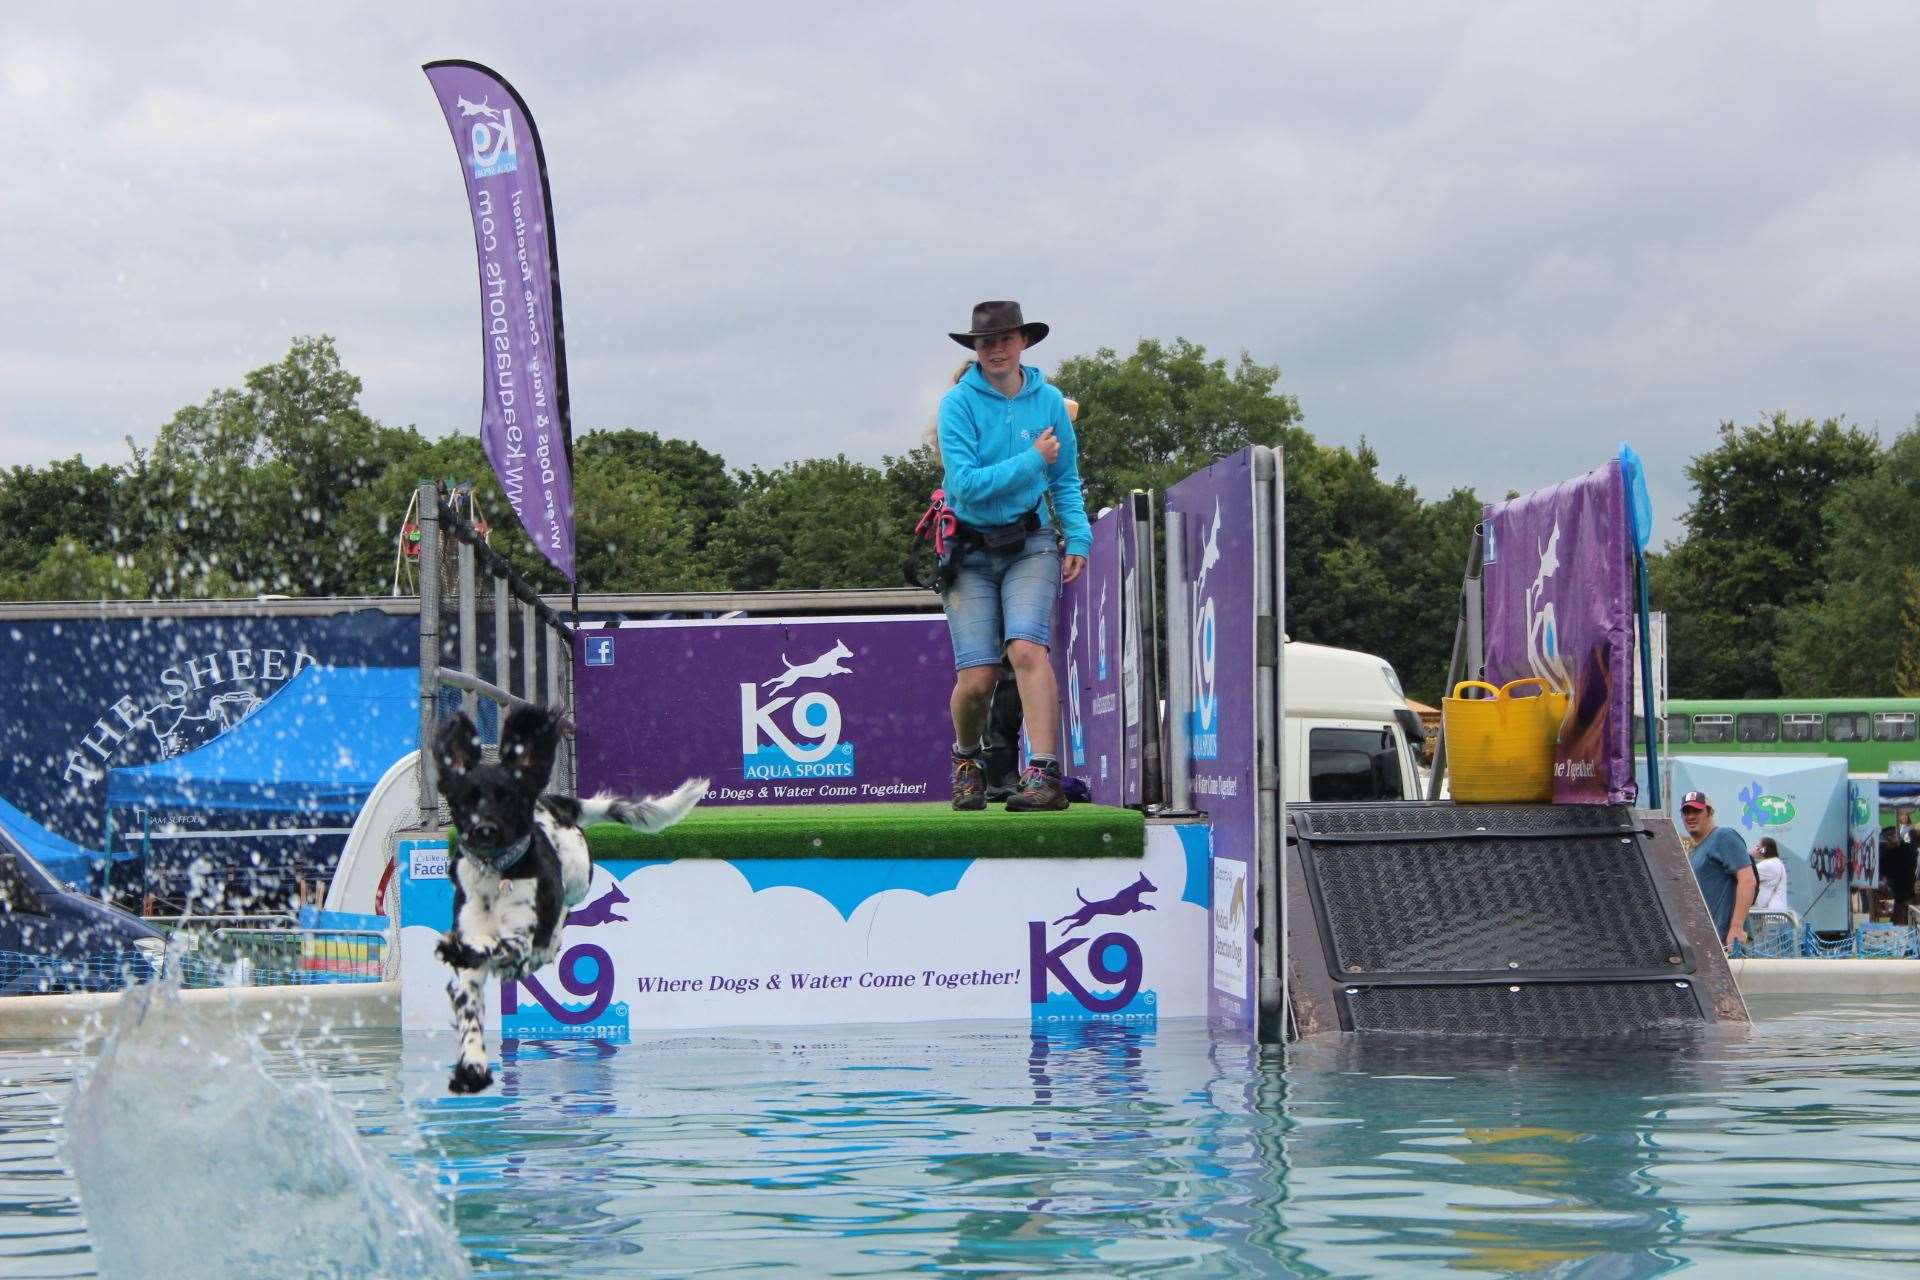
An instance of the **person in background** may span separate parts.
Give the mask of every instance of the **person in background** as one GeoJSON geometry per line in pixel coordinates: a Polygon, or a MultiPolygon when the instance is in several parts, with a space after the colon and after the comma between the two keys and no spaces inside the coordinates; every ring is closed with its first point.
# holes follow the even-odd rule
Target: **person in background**
{"type": "Polygon", "coordinates": [[[1751,853],[1757,882],[1755,902],[1746,922],[1752,934],[1748,954],[1779,957],[1798,954],[1799,918],[1791,906],[1787,868],[1780,855],[1777,843],[1772,837],[1761,837],[1751,853]]]}
{"type": "Polygon", "coordinates": [[[1064,809],[1068,802],[1060,781],[1058,691],[1049,654],[1060,587],[1083,571],[1092,540],[1077,467],[1077,442],[1062,394],[1019,357],[1050,332],[1045,324],[1024,321],[1018,302],[996,301],[976,305],[969,331],[948,335],[973,351],[976,359],[940,403],[938,437],[948,506],[959,522],[957,572],[942,598],[953,647],[956,682],[949,704],[954,727],[952,803],[956,810],[979,810],[986,806],[982,735],[1002,655],[1013,664],[1032,755],[1007,806],[1014,811],[1064,809]],[[1052,525],[1056,520],[1065,541],[1065,557],[1052,525]]]}
{"type": "Polygon", "coordinates": [[[1702,791],[1687,791],[1680,806],[1685,829],[1692,841],[1691,865],[1720,939],[1729,950],[1744,934],[1746,917],[1755,897],[1757,882],[1753,861],[1740,837],[1730,829],[1715,827],[1713,806],[1702,791]]]}
{"type": "Polygon", "coordinates": [[[1788,879],[1785,864],[1781,861],[1777,843],[1773,837],[1761,837],[1753,851],[1754,867],[1757,879],[1757,889],[1752,911],[1790,911],[1788,879]]]}
{"type": "Polygon", "coordinates": [[[1910,907],[1914,898],[1916,875],[1916,861],[1920,859],[1920,834],[1913,825],[1911,809],[1897,810],[1896,823],[1890,828],[1895,838],[1882,846],[1881,863],[1882,879],[1893,899],[1892,922],[1901,925],[1910,924],[1910,907]]]}

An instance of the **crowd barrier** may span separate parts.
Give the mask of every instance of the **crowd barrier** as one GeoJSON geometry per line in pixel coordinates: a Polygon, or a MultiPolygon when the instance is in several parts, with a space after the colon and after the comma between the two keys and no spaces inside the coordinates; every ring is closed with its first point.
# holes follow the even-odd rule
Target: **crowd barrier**
{"type": "Polygon", "coordinates": [[[1732,955],[1736,958],[1920,958],[1920,931],[1913,927],[1886,923],[1863,923],[1846,932],[1817,930],[1809,926],[1771,929],[1735,945],[1732,955]]]}

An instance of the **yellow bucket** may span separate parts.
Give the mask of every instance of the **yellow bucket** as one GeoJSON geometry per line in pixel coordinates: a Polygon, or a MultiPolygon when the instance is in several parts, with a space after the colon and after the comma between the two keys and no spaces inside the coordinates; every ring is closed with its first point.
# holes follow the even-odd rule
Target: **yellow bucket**
{"type": "Polygon", "coordinates": [[[1462,803],[1544,803],[1552,800],[1554,759],[1559,729],[1567,711],[1568,697],[1551,689],[1543,678],[1529,677],[1514,680],[1499,688],[1483,681],[1464,681],[1456,685],[1452,696],[1443,699],[1442,713],[1452,800],[1462,803]],[[1514,689],[1529,685],[1539,687],[1538,696],[1514,697],[1514,689]],[[1490,698],[1466,698],[1461,694],[1471,687],[1493,694],[1490,698]]]}

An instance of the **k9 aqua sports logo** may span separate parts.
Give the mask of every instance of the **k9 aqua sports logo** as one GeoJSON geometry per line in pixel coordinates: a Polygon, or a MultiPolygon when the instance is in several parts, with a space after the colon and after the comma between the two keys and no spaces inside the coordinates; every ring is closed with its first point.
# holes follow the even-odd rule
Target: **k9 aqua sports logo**
{"type": "Polygon", "coordinates": [[[1217,648],[1217,615],[1214,596],[1208,589],[1210,573],[1220,560],[1219,540],[1222,524],[1221,507],[1216,499],[1211,526],[1204,545],[1199,572],[1194,583],[1189,634],[1192,708],[1188,713],[1191,756],[1197,760],[1218,759],[1220,738],[1219,705],[1216,684],[1217,648]]]}
{"type": "MultiPolygon", "coordinates": [[[[562,990],[552,991],[537,974],[501,982],[502,1039],[590,1039],[627,1042],[630,1032],[629,1005],[612,1000],[616,987],[616,967],[608,949],[591,941],[569,946],[558,959],[550,975],[562,990]]],[[[569,913],[565,922],[570,931],[629,922],[618,908],[632,901],[616,882],[589,902],[569,913]]]]}
{"type": "Polygon", "coordinates": [[[1078,906],[1052,921],[1029,920],[1029,983],[1033,1022],[1035,1026],[1098,1020],[1151,1024],[1157,1017],[1157,992],[1144,988],[1145,967],[1142,949],[1132,936],[1115,928],[1090,936],[1079,931],[1092,928],[1097,917],[1122,917],[1158,909],[1144,899],[1158,889],[1145,874],[1138,874],[1110,896],[1091,900],[1077,890],[1078,906]],[[1060,940],[1048,947],[1050,928],[1060,940]]]}
{"type": "Polygon", "coordinates": [[[751,780],[814,778],[851,778],[855,776],[854,744],[842,737],[843,719],[839,703],[826,691],[815,688],[794,696],[783,692],[797,684],[853,674],[844,661],[853,655],[845,643],[836,641],[832,648],[812,660],[796,664],[782,654],[783,672],[758,684],[740,683],[743,778],[751,780]]]}
{"type": "Polygon", "coordinates": [[[1068,657],[1068,678],[1067,701],[1069,716],[1068,733],[1071,761],[1075,766],[1084,765],[1086,760],[1084,727],[1082,712],[1079,641],[1080,629],[1080,603],[1076,601],[1072,615],[1067,653],[1068,657]]]}
{"type": "Polygon", "coordinates": [[[517,147],[511,109],[506,107],[494,107],[486,97],[476,104],[460,96],[456,101],[463,121],[470,121],[468,159],[474,179],[517,171],[517,147]]]}

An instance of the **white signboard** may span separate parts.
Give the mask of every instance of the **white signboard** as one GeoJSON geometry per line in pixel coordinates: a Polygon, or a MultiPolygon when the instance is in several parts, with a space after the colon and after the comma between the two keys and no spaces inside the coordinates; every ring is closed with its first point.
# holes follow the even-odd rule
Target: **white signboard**
{"type": "MultiPolygon", "coordinates": [[[[1001,1018],[1030,1019],[1035,1026],[1104,1020],[1149,1025],[1161,1016],[1205,1016],[1208,935],[1207,828],[1150,824],[1142,859],[696,859],[597,863],[587,899],[569,915],[564,949],[555,964],[524,981],[488,987],[488,1026],[523,1039],[590,1038],[625,1040],[634,1030],[1001,1018]]],[[[451,912],[451,884],[413,878],[402,900],[402,1025],[430,1030],[448,1026],[447,969],[432,953],[451,912]]]]}
{"type": "Polygon", "coordinates": [[[1211,943],[1213,952],[1213,984],[1221,991],[1242,999],[1248,999],[1252,988],[1248,976],[1244,921],[1249,909],[1247,863],[1235,859],[1217,858],[1212,861],[1211,943]]]}

